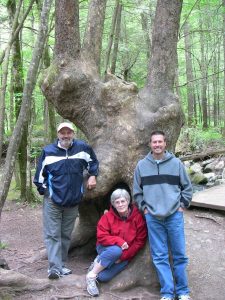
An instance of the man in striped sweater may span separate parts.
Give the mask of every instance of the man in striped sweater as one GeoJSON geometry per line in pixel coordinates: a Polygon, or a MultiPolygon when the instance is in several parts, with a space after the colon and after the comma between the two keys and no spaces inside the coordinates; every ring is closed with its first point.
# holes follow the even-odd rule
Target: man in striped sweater
{"type": "Polygon", "coordinates": [[[166,140],[164,132],[160,131],[155,131],[151,133],[150,142],[151,151],[145,158],[139,161],[135,169],[133,190],[134,198],[140,209],[144,214],[146,219],[147,224],[149,241],[153,262],[156,268],[161,288],[160,292],[162,297],[161,300],[173,300],[176,296],[180,300],[190,300],[186,268],[188,259],[185,253],[184,221],[183,216],[184,209],[189,207],[192,196],[192,185],[184,167],[181,161],[172,154],[166,151],[166,140]],[[173,262],[171,266],[169,259],[169,247],[170,249],[173,262]]]}

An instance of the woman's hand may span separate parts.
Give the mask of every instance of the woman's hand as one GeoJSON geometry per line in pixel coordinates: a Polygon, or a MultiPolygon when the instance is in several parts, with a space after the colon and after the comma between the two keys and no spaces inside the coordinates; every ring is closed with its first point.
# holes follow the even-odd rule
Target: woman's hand
{"type": "Polygon", "coordinates": [[[115,260],[115,264],[117,264],[121,262],[121,260],[119,258],[116,262],[115,260]]]}
{"type": "Polygon", "coordinates": [[[146,207],[144,210],[144,215],[149,213],[148,212],[147,208],[146,207]]]}
{"type": "Polygon", "coordinates": [[[121,246],[122,250],[128,249],[129,248],[129,244],[128,246],[127,242],[126,242],[121,246]]]}

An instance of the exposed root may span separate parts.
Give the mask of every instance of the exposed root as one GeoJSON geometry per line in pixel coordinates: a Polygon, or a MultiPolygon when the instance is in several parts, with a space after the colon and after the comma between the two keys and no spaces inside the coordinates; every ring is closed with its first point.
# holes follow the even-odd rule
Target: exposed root
{"type": "Polygon", "coordinates": [[[78,297],[85,297],[89,298],[90,296],[86,294],[82,293],[74,293],[76,294],[68,295],[52,295],[49,300],[53,300],[64,299],[72,299],[78,297]]]}

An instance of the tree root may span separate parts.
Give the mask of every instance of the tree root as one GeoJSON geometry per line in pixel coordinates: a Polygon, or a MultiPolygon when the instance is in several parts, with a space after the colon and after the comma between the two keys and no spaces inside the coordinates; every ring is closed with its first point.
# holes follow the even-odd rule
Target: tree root
{"type": "Polygon", "coordinates": [[[10,270],[0,269],[0,287],[11,290],[12,291],[19,291],[17,292],[28,290],[32,290],[40,291],[54,286],[50,283],[48,279],[34,279],[32,278],[17,272],[10,270]]]}
{"type": "Polygon", "coordinates": [[[8,270],[0,269],[0,288],[6,290],[10,292],[35,291],[39,291],[51,288],[57,290],[57,288],[62,289],[66,287],[71,287],[80,289],[84,289],[85,285],[85,277],[81,275],[82,276],[75,275],[71,275],[68,277],[64,277],[59,280],[51,281],[46,278],[44,279],[32,278],[29,276],[24,275],[18,272],[12,270],[8,270]]]}
{"type": "Polygon", "coordinates": [[[195,214],[196,219],[197,218],[201,218],[210,220],[216,223],[221,226],[222,225],[222,221],[220,220],[222,219],[221,217],[218,221],[218,218],[206,215],[199,215],[195,214]]]}
{"type": "Polygon", "coordinates": [[[53,300],[64,299],[72,299],[78,297],[85,297],[89,298],[91,296],[83,293],[74,293],[76,294],[68,295],[52,295],[49,300],[53,300]]]}

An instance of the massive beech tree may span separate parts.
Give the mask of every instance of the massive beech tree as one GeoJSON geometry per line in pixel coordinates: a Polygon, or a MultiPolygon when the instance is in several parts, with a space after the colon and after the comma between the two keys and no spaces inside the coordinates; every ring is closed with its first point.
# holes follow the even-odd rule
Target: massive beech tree
{"type": "MultiPolygon", "coordinates": [[[[178,98],[173,94],[173,89],[177,58],[176,47],[182,1],[178,0],[158,0],[154,24],[148,75],[145,87],[139,91],[134,83],[129,83],[118,79],[115,75],[109,74],[102,80],[100,74],[100,57],[106,4],[106,0],[91,0],[83,45],[81,46],[79,27],[79,9],[78,0],[56,0],[56,23],[55,58],[48,70],[42,84],[42,90],[48,101],[54,105],[59,113],[65,118],[70,120],[80,128],[94,148],[100,162],[100,171],[97,188],[91,192],[87,192],[85,198],[80,207],[80,215],[76,228],[72,246],[84,246],[88,249],[95,238],[95,226],[100,215],[108,205],[108,198],[113,188],[123,186],[131,189],[132,185],[134,168],[138,160],[147,153],[150,131],[156,129],[163,129],[167,134],[169,147],[173,148],[178,137],[183,120],[183,115],[178,98]]],[[[133,262],[128,269],[111,281],[110,285],[115,289],[123,289],[137,285],[154,286],[157,281],[152,270],[144,266],[151,260],[147,246],[133,262]]]]}
{"type": "MultiPolygon", "coordinates": [[[[108,205],[108,198],[114,187],[123,186],[132,189],[133,173],[137,161],[147,153],[150,132],[155,129],[161,129],[165,131],[168,137],[168,148],[173,148],[178,137],[183,121],[183,116],[179,101],[173,91],[177,57],[176,48],[182,1],[178,0],[158,0],[154,22],[151,50],[151,56],[148,69],[149,70],[145,87],[139,91],[135,83],[128,83],[109,73],[103,80],[100,75],[100,59],[102,39],[106,5],[106,0],[91,0],[84,39],[82,46],[79,30],[79,7],[78,0],[56,0],[55,55],[54,60],[48,69],[42,83],[42,90],[47,99],[65,119],[71,120],[85,135],[90,143],[94,148],[100,162],[100,171],[97,188],[93,191],[87,192],[80,208],[80,215],[76,228],[72,246],[92,245],[88,242],[95,238],[95,226],[100,215],[108,205]]],[[[150,261],[149,251],[147,246],[127,269],[110,283],[114,289],[123,289],[140,284],[150,286],[154,286],[156,282],[154,272],[144,266],[150,261]]]]}
{"type": "Polygon", "coordinates": [[[87,192],[84,202],[80,209],[80,234],[76,238],[78,244],[86,243],[95,233],[95,224],[100,214],[107,205],[108,195],[115,186],[122,185],[131,188],[133,179],[133,171],[138,160],[147,153],[150,132],[155,129],[161,129],[165,131],[168,137],[168,147],[173,148],[178,137],[183,120],[183,116],[179,101],[173,90],[177,57],[177,40],[182,3],[180,0],[158,0],[154,24],[151,49],[151,53],[146,84],[144,88],[139,91],[135,83],[125,82],[110,73],[103,80],[100,75],[100,57],[106,4],[106,0],[90,0],[88,16],[83,45],[80,40],[79,25],[79,7],[78,0],[56,0],[55,57],[47,72],[42,84],[42,90],[48,101],[55,106],[59,114],[73,122],[86,136],[89,142],[94,148],[100,162],[100,173],[98,179],[98,185],[94,192],[87,192]],[[93,205],[90,209],[90,201],[93,205]]]}
{"type": "Polygon", "coordinates": [[[165,1],[159,0],[157,6],[152,41],[152,50],[146,86],[138,92],[137,86],[133,83],[124,82],[109,73],[104,82],[99,74],[100,66],[100,58],[106,0],[94,0],[90,1],[88,17],[83,46],[81,44],[79,30],[79,10],[78,1],[69,0],[56,1],[56,31],[55,58],[42,83],[42,90],[47,99],[52,103],[63,117],[70,120],[80,128],[94,148],[100,161],[100,174],[98,180],[99,184],[95,191],[87,195],[87,199],[103,198],[117,183],[124,183],[131,187],[134,167],[139,158],[147,152],[150,131],[154,129],[164,129],[168,137],[169,147],[173,147],[178,137],[183,120],[183,116],[179,101],[173,92],[173,88],[176,66],[176,55],[177,37],[182,1],[175,0],[165,1]]]}

